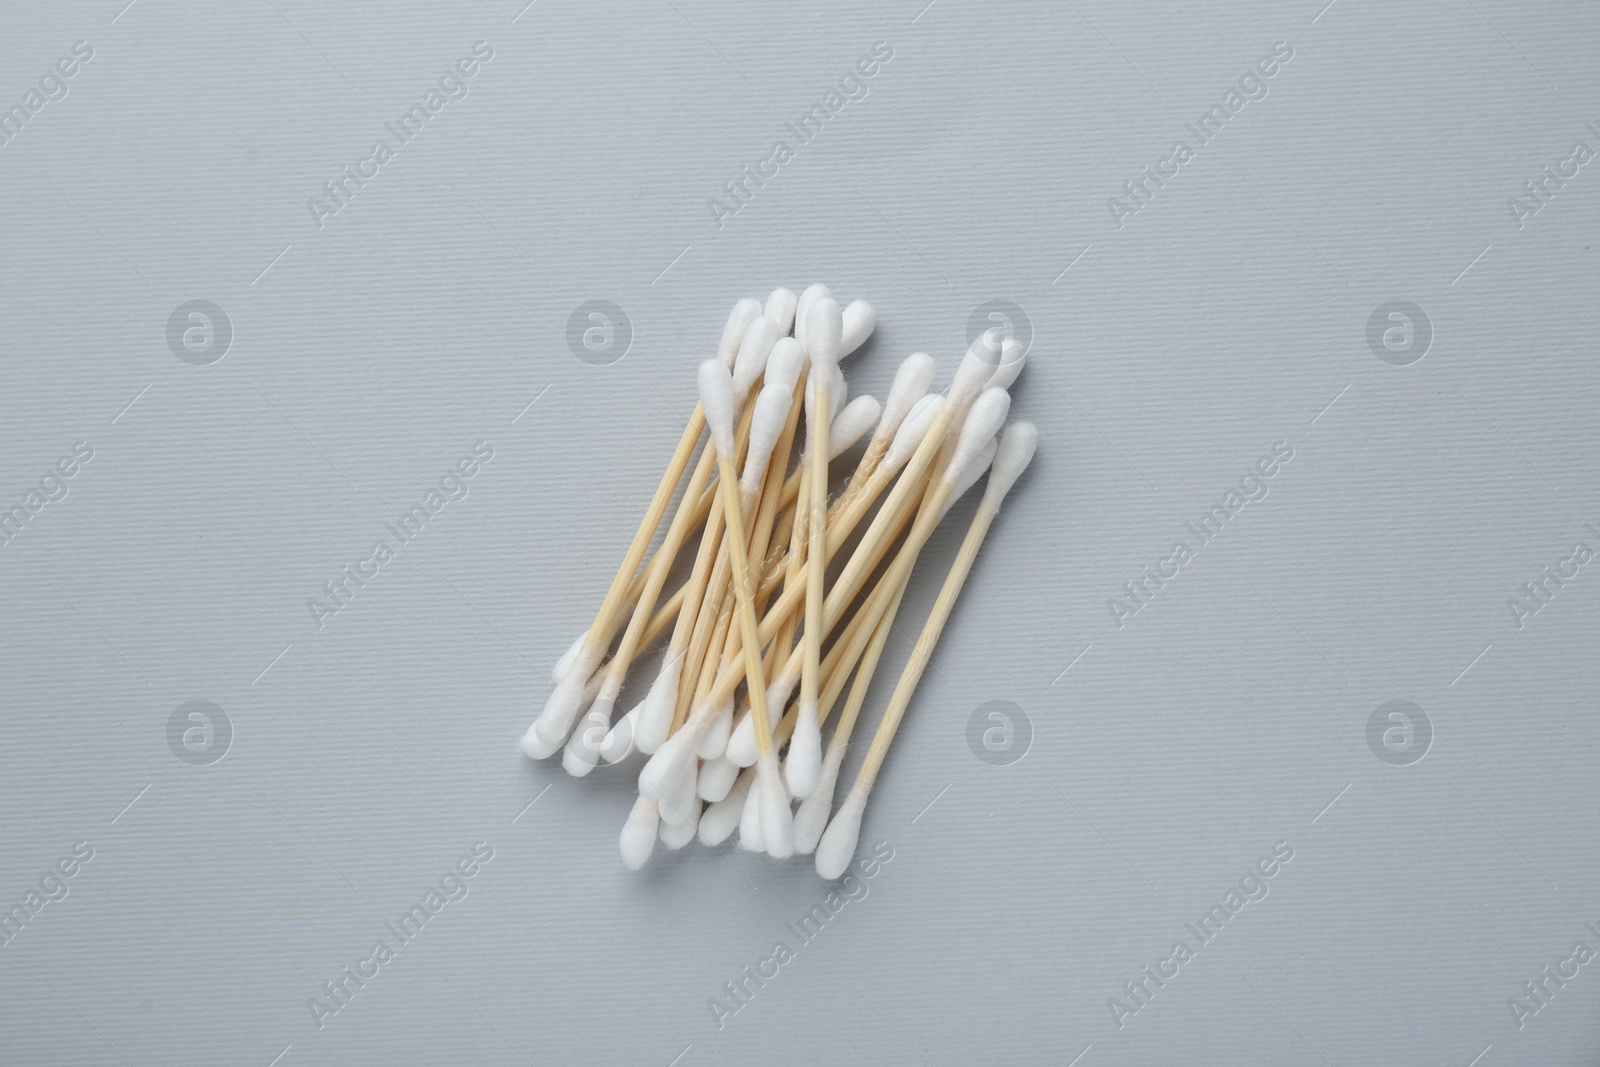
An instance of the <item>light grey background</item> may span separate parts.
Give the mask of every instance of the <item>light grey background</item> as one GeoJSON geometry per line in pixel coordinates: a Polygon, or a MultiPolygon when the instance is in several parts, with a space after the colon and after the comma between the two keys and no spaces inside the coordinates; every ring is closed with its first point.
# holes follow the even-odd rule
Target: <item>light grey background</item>
{"type": "MultiPolygon", "coordinates": [[[[0,102],[11,106],[79,39],[95,56],[1,153],[0,505],[12,506],[80,439],[95,456],[11,543],[1,546],[0,899],[8,909],[77,841],[95,857],[0,953],[0,1062],[24,1064],[675,1063],[1498,1064],[1592,1064],[1600,1046],[1600,962],[1586,967],[1519,1031],[1507,1001],[1600,923],[1595,638],[1600,632],[1600,577],[1586,568],[1519,630],[1506,602],[1600,523],[1595,326],[1600,163],[1590,163],[1520,229],[1506,202],[1600,122],[1600,8],[1487,0],[1124,5],[1112,3],[725,5],[689,0],[328,6],[292,0],[213,3],[5,4],[0,102]],[[1026,311],[1034,344],[1012,411],[1040,425],[1040,455],[995,527],[873,796],[861,840],[895,851],[869,888],[719,1031],[706,1003],[826,894],[809,864],[692,847],[630,875],[616,856],[636,763],[579,780],[520,756],[515,743],[549,692],[548,668],[594,611],[693,400],[693,375],[735,298],[818,280],[880,309],[878,335],[846,368],[853,391],[882,392],[901,356],[924,348],[953,370],[974,307],[1001,298],[1026,311]],[[319,632],[305,604],[479,440],[495,452],[469,489],[319,632]],[[305,1004],[478,841],[495,851],[469,889],[319,1031],[305,1004]],[[1271,487],[1119,630],[1105,604],[1279,440],[1295,451],[1271,487]],[[894,58],[740,213],[716,229],[707,202],[880,40],[894,58]],[[480,39],[494,58],[339,214],[315,226],[306,204],[480,39]],[[1281,40],[1295,58],[1121,230],[1106,203],[1281,40]],[[1107,1004],[1279,841],[1295,859],[1121,1030],[1107,1004]],[[619,363],[592,367],[567,349],[567,316],[591,298],[625,308],[635,339],[619,363]],[[235,332],[225,359],[193,367],[167,347],[168,316],[196,298],[221,305],[235,332]],[[1421,361],[1392,367],[1367,347],[1368,316],[1393,298],[1420,305],[1435,335],[1421,361]],[[1368,748],[1368,717],[1393,698],[1420,705],[1435,735],[1422,761],[1393,767],[1368,748]],[[235,735],[220,763],[189,766],[166,743],[173,709],[199,698],[224,709],[235,735]],[[1022,707],[1034,736],[1021,761],[994,767],[968,750],[967,718],[990,699],[1022,707]]],[[[936,537],[902,616],[914,635],[971,508],[936,537]]]]}

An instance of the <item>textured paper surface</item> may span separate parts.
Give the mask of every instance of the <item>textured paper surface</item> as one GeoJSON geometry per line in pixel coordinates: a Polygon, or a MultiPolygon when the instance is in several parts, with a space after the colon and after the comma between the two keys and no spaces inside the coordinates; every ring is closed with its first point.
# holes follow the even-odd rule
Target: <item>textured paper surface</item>
{"type": "MultiPolygon", "coordinates": [[[[11,7],[1,48],[0,178],[6,208],[0,508],[22,508],[0,549],[7,632],[0,646],[0,906],[25,910],[0,949],[0,1061],[21,1064],[1020,1063],[1577,1064],[1596,1056],[1599,941],[1600,875],[1594,855],[1600,570],[1600,478],[1594,329],[1600,170],[1600,99],[1593,5],[1471,2],[1191,5],[901,3],[740,7],[694,2],[339,5],[117,1],[11,7]],[[637,763],[576,781],[515,747],[550,690],[549,667],[591,618],[694,401],[694,375],[735,299],[820,280],[879,309],[878,333],[845,367],[852,393],[882,393],[906,353],[934,353],[943,385],[975,328],[1001,324],[1032,346],[1012,411],[1039,424],[1040,454],[996,523],[867,808],[856,880],[833,896],[808,865],[692,846],[629,875],[616,854],[637,763]],[[308,605],[349,566],[368,575],[320,625],[308,605]]],[[[969,501],[931,542],[865,715],[871,728],[971,515],[969,501]]]]}

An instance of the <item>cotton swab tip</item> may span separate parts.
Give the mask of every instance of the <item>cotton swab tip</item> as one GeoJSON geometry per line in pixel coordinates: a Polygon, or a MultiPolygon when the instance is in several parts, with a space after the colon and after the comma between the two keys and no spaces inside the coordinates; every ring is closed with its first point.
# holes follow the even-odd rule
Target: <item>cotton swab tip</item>
{"type": "Polygon", "coordinates": [[[741,811],[738,825],[739,833],[738,847],[742,850],[763,853],[767,850],[762,834],[761,801],[762,792],[759,785],[752,785],[745,798],[741,811]]]}
{"type": "Polygon", "coordinates": [[[901,425],[884,457],[883,467],[891,473],[897,471],[908,462],[947,403],[946,398],[935,394],[931,394],[918,401],[901,425]]]}
{"type": "Polygon", "coordinates": [[[741,490],[747,498],[754,496],[760,489],[771,459],[777,441],[784,431],[793,397],[789,391],[766,386],[757,397],[750,423],[750,433],[745,465],[740,477],[741,490]]]}
{"type": "Polygon", "coordinates": [[[961,361],[950,387],[949,394],[952,403],[964,405],[972,401],[987,385],[999,365],[1001,346],[999,329],[991,329],[975,340],[961,361]]]}
{"type": "Polygon", "coordinates": [[[843,329],[842,312],[837,302],[830,297],[823,297],[813,302],[808,311],[804,346],[814,370],[837,365],[843,354],[843,329]]]}
{"type": "Polygon", "coordinates": [[[711,803],[702,814],[699,824],[699,836],[702,843],[714,847],[719,845],[738,828],[755,773],[747,771],[738,774],[731,788],[722,799],[711,803]]]}
{"type": "Polygon", "coordinates": [[[788,335],[792,329],[797,306],[798,298],[794,291],[781,287],[774,290],[769,296],[762,312],[778,324],[781,336],[788,335]]]}
{"type": "Polygon", "coordinates": [[[1010,397],[1006,390],[996,387],[985,390],[973,404],[962,427],[956,448],[945,476],[946,481],[952,482],[963,466],[973,461],[1001,428],[1009,412],[1010,397]]]}
{"type": "Polygon", "coordinates": [[[757,379],[761,377],[776,342],[780,335],[778,322],[763,314],[751,322],[740,345],[733,368],[733,391],[735,407],[741,406],[757,379]]]}
{"type": "Polygon", "coordinates": [[[660,822],[659,835],[662,842],[671,852],[680,849],[694,839],[701,813],[701,803],[698,798],[693,801],[685,819],[675,825],[664,819],[660,822]]]}
{"type": "Polygon", "coordinates": [[[832,809],[834,793],[846,746],[833,742],[825,755],[818,784],[815,790],[801,801],[794,818],[795,852],[807,856],[814,853],[828,822],[832,809]]]}
{"type": "Polygon", "coordinates": [[[620,717],[607,733],[601,751],[601,757],[608,764],[616,763],[627,757],[635,748],[635,733],[641,710],[639,706],[635,706],[632,710],[620,717]]]}
{"type": "Polygon", "coordinates": [[[631,870],[638,870],[647,862],[653,850],[658,831],[659,815],[656,801],[641,796],[635,802],[621,832],[619,840],[620,852],[624,862],[631,870]]]}
{"type": "Polygon", "coordinates": [[[635,739],[641,751],[648,755],[656,752],[667,738],[670,729],[683,661],[683,652],[669,652],[652,686],[639,706],[635,739]]]}
{"type": "Polygon", "coordinates": [[[543,709],[524,739],[523,750],[537,759],[547,758],[565,744],[583,704],[584,690],[588,679],[579,677],[579,663],[575,665],[555,688],[543,709]],[[543,751],[545,755],[533,755],[535,749],[543,751]],[[538,743],[530,746],[530,738],[536,738],[538,743]]]}
{"type": "Polygon", "coordinates": [[[692,816],[698,817],[698,799],[695,794],[697,768],[692,763],[671,784],[668,795],[659,801],[658,806],[662,821],[674,825],[680,825],[692,816]]]}
{"type": "Polygon", "coordinates": [[[704,761],[701,766],[696,785],[697,794],[711,804],[722,800],[726,797],[740,775],[742,769],[724,756],[704,761]]]}
{"type": "Polygon", "coordinates": [[[736,303],[731,311],[719,343],[717,359],[731,370],[734,364],[738,350],[750,323],[762,314],[762,305],[752,298],[743,298],[736,303]]]}
{"type": "Polygon", "coordinates": [[[997,455],[991,468],[989,481],[985,491],[985,503],[996,507],[1009,492],[1015,483],[1031,462],[1037,448],[1038,432],[1035,426],[1028,422],[1017,422],[1007,427],[1000,441],[997,455]]]}
{"type": "Polygon", "coordinates": [[[757,752],[752,712],[747,708],[744,714],[739,717],[724,753],[724,757],[742,768],[752,766],[756,763],[757,752]]]}
{"type": "Polygon", "coordinates": [[[917,352],[906,358],[898,369],[885,401],[883,411],[875,436],[892,440],[892,435],[897,432],[917,402],[927,394],[935,373],[935,362],[927,353],[917,352]]]}
{"type": "Polygon", "coordinates": [[[828,825],[816,849],[816,870],[821,877],[830,881],[841,877],[849,867],[857,846],[866,799],[866,794],[852,790],[828,825]]]}
{"type": "Polygon", "coordinates": [[[757,778],[757,788],[760,794],[760,815],[761,835],[767,854],[776,859],[786,859],[794,853],[793,819],[788,795],[780,778],[774,759],[769,767],[758,767],[757,778]]]}
{"type": "Polygon", "coordinates": [[[998,449],[998,442],[992,437],[977,455],[962,468],[953,480],[954,488],[943,506],[940,519],[967,493],[983,473],[990,468],[998,449]]]}
{"type": "Polygon", "coordinates": [[[810,306],[818,299],[832,297],[831,289],[821,283],[815,283],[803,290],[798,299],[794,327],[794,335],[804,347],[807,343],[808,317],[810,306]]]}
{"type": "Polygon", "coordinates": [[[842,313],[841,358],[847,357],[861,347],[870,336],[876,326],[877,316],[875,308],[864,300],[855,300],[845,307],[842,313]]]}
{"type": "Polygon", "coordinates": [[[882,405],[871,395],[863,395],[850,401],[834,418],[829,431],[829,459],[836,458],[859,441],[880,420],[882,405]]]}
{"type": "Polygon", "coordinates": [[[790,793],[796,798],[803,799],[810,796],[817,788],[820,778],[822,760],[817,702],[813,700],[802,700],[798,706],[798,711],[787,757],[784,765],[785,779],[790,793]]]}
{"type": "Polygon", "coordinates": [[[1026,364],[1026,352],[1020,342],[1013,338],[1004,340],[999,357],[999,364],[988,382],[986,387],[999,387],[1009,389],[1020,375],[1026,364]]]}
{"type": "Polygon", "coordinates": [[[542,760],[551,756],[565,744],[565,739],[552,744],[540,736],[536,728],[531,725],[524,735],[520,743],[521,750],[529,759],[542,760]]]}
{"type": "MultiPolygon", "coordinates": [[[[751,710],[747,709],[740,715],[724,755],[742,768],[756,764],[758,754],[751,710]]],[[[770,722],[775,726],[782,709],[787,703],[799,679],[799,672],[784,670],[769,682],[766,694],[770,722]]]]}
{"type": "Polygon", "coordinates": [[[697,750],[697,755],[702,759],[718,759],[725,750],[731,732],[734,709],[731,695],[717,709],[702,734],[697,750]]]}
{"type": "Polygon", "coordinates": [[[641,770],[638,784],[640,795],[660,801],[667,799],[683,774],[693,763],[699,731],[686,726],[670,737],[654,754],[641,770]]]}
{"type": "Polygon", "coordinates": [[[699,388],[700,400],[716,451],[722,456],[731,458],[734,454],[734,394],[732,377],[729,369],[716,360],[705,360],[699,368],[699,388]]]}
{"type": "Polygon", "coordinates": [[[574,777],[585,777],[598,763],[605,739],[610,727],[610,718],[614,705],[614,699],[601,695],[584,715],[580,723],[567,742],[563,757],[563,767],[574,777]]]}
{"type": "Polygon", "coordinates": [[[764,387],[779,388],[792,395],[800,373],[804,365],[804,357],[800,342],[792,337],[780,337],[768,358],[764,379],[764,387]]]}

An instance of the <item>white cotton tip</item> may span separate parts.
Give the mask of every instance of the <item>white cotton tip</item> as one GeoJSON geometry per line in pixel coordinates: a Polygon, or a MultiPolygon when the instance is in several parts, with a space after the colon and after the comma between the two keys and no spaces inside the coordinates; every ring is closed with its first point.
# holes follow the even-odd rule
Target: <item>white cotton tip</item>
{"type": "MultiPolygon", "coordinates": [[[[739,849],[764,853],[766,849],[762,833],[761,810],[761,790],[759,785],[752,785],[746,796],[739,819],[739,849]]],[[[753,778],[757,776],[754,768],[749,772],[753,778]]]]}
{"type": "Polygon", "coordinates": [[[567,743],[563,756],[563,767],[573,777],[585,777],[597,764],[609,729],[615,698],[600,694],[583,716],[567,743]]]}
{"type": "Polygon", "coordinates": [[[763,309],[763,314],[777,322],[781,336],[788,336],[792,329],[797,308],[798,298],[794,292],[781,286],[770,294],[763,309]]]}
{"type": "MultiPolygon", "coordinates": [[[[840,414],[847,400],[848,388],[841,370],[836,365],[819,372],[827,375],[830,407],[830,419],[835,418],[840,414]]],[[[805,393],[805,415],[809,426],[815,406],[815,386],[819,375],[815,373],[807,381],[805,393]]]]}
{"type": "Polygon", "coordinates": [[[520,742],[520,749],[529,759],[540,760],[546,759],[562,748],[565,743],[565,737],[554,743],[547,742],[540,734],[536,723],[525,732],[520,742]]]}
{"type": "Polygon", "coordinates": [[[997,329],[990,329],[975,340],[961,361],[948,393],[951,401],[959,408],[971,402],[987,385],[999,365],[1002,333],[997,329]]]}
{"type": "Polygon", "coordinates": [[[882,405],[871,395],[863,395],[849,402],[835,417],[831,425],[829,435],[829,460],[836,458],[859,441],[878,421],[882,412],[882,405]]]}
{"type": "Polygon", "coordinates": [[[985,504],[992,507],[998,506],[1030,463],[1036,451],[1038,435],[1037,428],[1030,422],[1017,422],[1007,427],[1001,439],[985,492],[985,504]]]}
{"type": "Polygon", "coordinates": [[[710,803],[701,816],[699,824],[699,837],[702,843],[714,847],[720,845],[739,826],[742,814],[754,777],[754,770],[746,770],[736,776],[731,788],[722,799],[710,803]]]}
{"type": "Polygon", "coordinates": [[[722,756],[712,759],[706,760],[702,763],[696,783],[696,794],[707,801],[713,803],[724,799],[743,769],[722,756]]]}
{"type": "Polygon", "coordinates": [[[803,799],[811,795],[817,787],[820,777],[822,757],[817,702],[802,700],[798,706],[797,716],[784,766],[785,779],[789,792],[796,798],[803,799]]]}
{"type": "Polygon", "coordinates": [[[1026,364],[1026,352],[1020,342],[1013,338],[1003,342],[998,365],[985,387],[997,387],[1009,389],[1019,376],[1026,364]]]}
{"type": "Polygon", "coordinates": [[[595,764],[589,761],[580,750],[583,746],[580,740],[582,733],[581,729],[574,732],[563,749],[562,762],[563,769],[572,777],[584,777],[593,769],[595,764]]]}
{"type": "Polygon", "coordinates": [[[691,813],[698,814],[698,799],[695,794],[695,787],[698,770],[697,766],[691,761],[685,772],[674,781],[668,795],[660,800],[658,805],[661,819],[674,825],[679,825],[691,818],[691,813]]]}
{"type": "Polygon", "coordinates": [[[917,403],[927,395],[935,372],[935,362],[927,353],[914,353],[903,361],[896,373],[883,407],[883,411],[874,434],[875,438],[891,441],[917,403]]]}
{"type": "Polygon", "coordinates": [[[675,708],[683,660],[683,652],[669,652],[662,664],[660,671],[643,701],[637,707],[638,719],[633,738],[640,750],[648,755],[657,751],[667,737],[675,708]]]}
{"type": "Polygon", "coordinates": [[[959,471],[953,480],[953,489],[942,508],[940,515],[941,520],[957,502],[963,497],[990,466],[998,450],[998,441],[992,437],[979,453],[959,471]]]}
{"type": "Polygon", "coordinates": [[[699,731],[692,717],[690,721],[662,744],[641,769],[639,780],[639,794],[659,801],[668,798],[681,777],[693,764],[699,731]]]}
{"type": "Polygon", "coordinates": [[[845,307],[842,313],[841,345],[840,358],[847,357],[861,347],[871,335],[876,325],[877,313],[871,304],[861,300],[855,300],[845,307]]]}
{"type": "Polygon", "coordinates": [[[813,302],[807,311],[806,328],[803,345],[813,370],[837,365],[843,356],[842,340],[843,328],[842,311],[837,302],[830,297],[821,297],[813,302]]]}
{"type": "Polygon", "coordinates": [[[616,721],[606,735],[601,750],[601,757],[607,764],[613,764],[621,761],[631,754],[635,747],[634,739],[641,708],[636,706],[616,721]]]}
{"type": "Polygon", "coordinates": [[[534,759],[549,758],[565,744],[584,705],[584,691],[588,680],[587,673],[592,672],[594,657],[582,654],[554,690],[540,714],[524,736],[521,747],[525,754],[534,759]]]}
{"type": "Polygon", "coordinates": [[[737,766],[744,767],[753,766],[756,761],[757,749],[751,710],[747,706],[738,718],[730,737],[723,756],[737,766]]]}
{"type": "Polygon", "coordinates": [[[715,448],[719,454],[730,457],[734,455],[734,396],[731,372],[716,360],[707,360],[701,363],[698,374],[700,401],[715,448]]]}
{"type": "Polygon", "coordinates": [[[968,354],[981,358],[992,370],[996,370],[1002,365],[1006,331],[998,327],[991,327],[979,335],[969,347],[968,354]]]}
{"type": "Polygon", "coordinates": [[[780,775],[775,756],[758,766],[756,787],[760,800],[761,839],[768,855],[776,859],[786,859],[793,854],[793,819],[789,797],[780,775]]]}
{"type": "Polygon", "coordinates": [[[824,758],[817,788],[801,801],[794,818],[795,850],[797,854],[811,855],[815,850],[831,815],[834,793],[846,746],[835,742],[830,745],[824,758]]]}
{"type": "MultiPolygon", "coordinates": [[[[750,710],[746,706],[730,736],[724,756],[742,768],[756,764],[758,752],[754,725],[750,710]]],[[[798,671],[783,670],[769,682],[766,695],[770,722],[775,727],[799,679],[798,671]]]]}
{"type": "Polygon", "coordinates": [[[661,841],[669,850],[677,851],[694,839],[701,813],[701,801],[697,798],[692,801],[691,809],[684,820],[678,824],[674,824],[665,819],[661,820],[659,831],[661,841]]]}
{"type": "Polygon", "coordinates": [[[530,758],[544,759],[558,751],[566,742],[580,713],[592,698],[599,687],[590,683],[604,651],[582,648],[555,687],[541,712],[524,736],[520,747],[530,758]]]}
{"type": "Polygon", "coordinates": [[[752,298],[745,298],[738,301],[733,308],[725,326],[718,348],[717,359],[726,367],[731,370],[734,365],[737,353],[750,323],[762,314],[762,305],[752,298]]]}
{"type": "Polygon", "coordinates": [[[739,349],[732,372],[734,404],[735,408],[741,407],[757,379],[761,377],[780,333],[777,322],[763,314],[751,322],[739,349]]]}
{"type": "Polygon", "coordinates": [[[696,754],[702,759],[717,759],[724,753],[732,727],[734,708],[733,698],[729,696],[717,709],[713,714],[701,737],[696,754]]]}
{"type": "Polygon", "coordinates": [[[882,466],[890,473],[896,472],[908,462],[921,444],[932,425],[938,418],[947,402],[945,398],[936,394],[931,394],[918,401],[901,425],[883,459],[882,466]]]}
{"type": "Polygon", "coordinates": [[[832,880],[841,877],[848,868],[853,858],[858,841],[866,798],[865,794],[852,790],[829,823],[816,848],[816,870],[823,879],[832,880]]]}
{"type": "Polygon", "coordinates": [[[580,653],[583,645],[588,635],[588,630],[579,634],[567,651],[562,655],[555,665],[552,671],[552,682],[558,684],[567,674],[580,653]]]}
{"type": "Polygon", "coordinates": [[[804,348],[807,343],[808,318],[810,306],[818,299],[832,297],[831,289],[820,283],[814,283],[802,292],[798,299],[794,327],[794,335],[804,348]]]}
{"type": "Polygon", "coordinates": [[[764,388],[777,388],[781,386],[782,390],[792,395],[801,371],[804,366],[804,356],[799,342],[791,337],[780,337],[769,356],[764,377],[764,388]]]}
{"type": "Polygon", "coordinates": [[[659,816],[656,802],[640,796],[635,802],[621,832],[619,842],[621,856],[625,864],[632,870],[638,870],[647,862],[653,850],[657,835],[659,816]]]}
{"type": "Polygon", "coordinates": [[[753,496],[761,487],[775,447],[786,426],[793,399],[792,385],[785,387],[768,382],[758,394],[751,418],[749,442],[744,469],[740,478],[740,486],[746,497],[753,496]]]}
{"type": "Polygon", "coordinates": [[[973,404],[961,429],[957,444],[946,471],[945,480],[951,483],[966,464],[972,463],[986,445],[1000,430],[1009,412],[1010,396],[1004,389],[992,388],[984,391],[973,404]]]}

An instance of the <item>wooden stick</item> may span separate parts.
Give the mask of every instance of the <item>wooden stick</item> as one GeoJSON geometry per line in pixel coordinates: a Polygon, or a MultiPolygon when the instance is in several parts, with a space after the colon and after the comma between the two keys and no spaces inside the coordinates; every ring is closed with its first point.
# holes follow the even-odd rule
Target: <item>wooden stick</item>
{"type": "Polygon", "coordinates": [[[608,629],[659,525],[706,424],[702,407],[697,403],[677,446],[590,630],[584,646],[597,658],[609,640],[608,629]]]}
{"type": "MultiPolygon", "coordinates": [[[[741,631],[743,635],[744,672],[749,681],[749,689],[755,718],[758,749],[766,761],[773,758],[772,739],[765,698],[765,681],[757,621],[745,547],[737,477],[731,457],[719,454],[719,482],[722,487],[724,508],[730,533],[725,539],[732,561],[733,581],[741,631]]],[[[717,702],[732,695],[732,687],[717,702]]]]}
{"type": "Polygon", "coordinates": [[[827,560],[828,455],[831,407],[828,374],[817,374],[813,380],[814,395],[807,444],[810,460],[807,508],[808,514],[808,555],[806,563],[806,598],[800,702],[814,708],[818,696],[827,560]]]}
{"type": "MultiPolygon", "coordinates": [[[[700,598],[699,608],[692,620],[692,635],[685,647],[684,667],[680,674],[678,696],[675,704],[668,737],[682,726],[697,688],[698,678],[715,625],[721,593],[714,599],[709,594],[710,580],[718,563],[726,555],[721,551],[723,511],[720,504],[713,513],[718,536],[702,543],[701,560],[697,562],[697,574],[703,562],[704,568],[699,590],[700,598]]],[[[678,632],[682,632],[687,616],[680,615],[678,632]]]]}
{"type": "MultiPolygon", "coordinates": [[[[912,697],[1004,497],[1031,460],[1038,434],[1032,425],[1020,422],[1007,429],[990,468],[988,485],[929,616],[888,703],[873,740],[848,796],[822,835],[816,854],[817,871],[825,878],[838,877],[848,865],[859,838],[862,814],[869,794],[912,697]]],[[[930,496],[918,518],[920,525],[934,497],[930,496]]]]}
{"type": "MultiPolygon", "coordinates": [[[[661,544],[647,569],[648,577],[619,646],[611,658],[601,693],[615,700],[650,620],[655,604],[684,539],[688,535],[694,509],[686,504],[680,506],[661,544]]],[[[708,482],[715,462],[715,451],[708,445],[696,466],[685,494],[685,501],[692,500],[708,482]]]]}
{"type": "Polygon", "coordinates": [[[958,597],[997,511],[996,507],[987,505],[987,500],[976,512],[920,636],[892,694],[852,790],[864,793],[870,790],[880,769],[900,723],[958,597]]]}
{"type": "MultiPolygon", "coordinates": [[[[703,655],[703,662],[699,664],[693,699],[685,707],[696,707],[703,700],[724,662],[724,649],[735,613],[734,592],[731,588],[725,591],[717,609],[712,630],[703,655]]],[[[674,732],[682,724],[676,722],[674,732]]]]}
{"type": "MultiPolygon", "coordinates": [[[[695,689],[697,668],[704,655],[702,640],[709,640],[710,626],[715,622],[715,615],[705,616],[706,622],[700,622],[708,606],[713,612],[719,608],[726,579],[724,557],[717,552],[725,524],[725,512],[719,503],[708,515],[694,569],[689,580],[693,591],[692,614],[681,614],[669,654],[686,651],[689,655],[681,671],[670,731],[675,731],[682,723],[687,712],[686,705],[695,689]]],[[[754,405],[749,403],[741,414],[736,431],[736,450],[741,452],[747,447],[754,405]]],[[[706,455],[716,457],[714,442],[707,441],[706,455]]],[[[687,508],[690,498],[686,495],[682,506],[687,508]]]]}
{"type": "Polygon", "coordinates": [[[656,612],[651,618],[641,639],[641,647],[646,647],[664,632],[667,628],[675,623],[686,598],[687,586],[680,586],[656,612]]]}
{"type": "MultiPolygon", "coordinates": [[[[939,511],[951,490],[949,484],[942,481],[930,489],[923,501],[923,507],[891,570],[902,568],[908,574],[918,552],[937,524],[939,511]]],[[[837,580],[824,601],[823,630],[831,629],[857,592],[855,588],[837,580]]],[[[743,677],[737,663],[723,671],[707,695],[707,700],[715,704],[731,695],[743,677]]],[[[789,595],[787,590],[760,625],[764,629],[768,621],[774,621],[774,629],[781,624],[785,598],[789,595]]],[[[795,648],[784,669],[800,669],[803,644],[795,648]]],[[[885,545],[879,545],[872,561],[874,565],[885,545]]],[[[863,549],[858,547],[857,554],[850,562],[855,563],[863,549]]],[[[903,573],[898,581],[905,581],[903,573]]]]}

